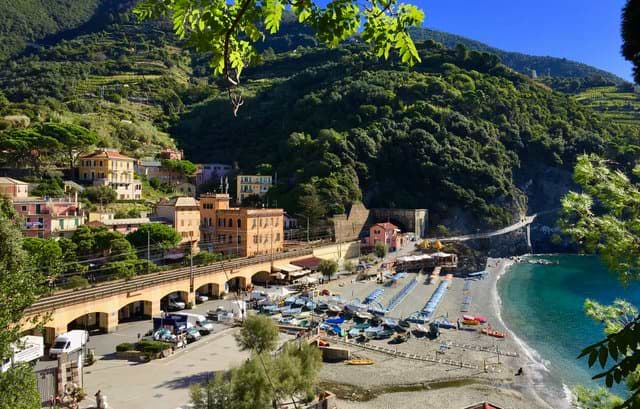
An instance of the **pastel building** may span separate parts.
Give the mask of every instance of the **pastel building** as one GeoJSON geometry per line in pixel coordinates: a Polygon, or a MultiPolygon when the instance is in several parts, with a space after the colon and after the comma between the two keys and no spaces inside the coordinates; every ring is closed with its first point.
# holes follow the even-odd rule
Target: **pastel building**
{"type": "Polygon", "coordinates": [[[169,224],[173,226],[182,238],[181,244],[190,244],[197,252],[197,246],[200,240],[200,208],[197,200],[192,197],[173,197],[175,198],[162,200],[156,207],[156,216],[163,219],[169,224]]]}
{"type": "Polygon", "coordinates": [[[92,182],[94,186],[107,186],[116,191],[119,200],[142,199],[142,187],[140,181],[135,178],[135,170],[136,160],[120,153],[116,150],[110,149],[103,149],[82,157],[80,159],[79,177],[81,181],[92,182]]]}
{"type": "Polygon", "coordinates": [[[384,223],[377,223],[370,227],[367,245],[374,248],[377,244],[384,244],[389,251],[394,251],[402,246],[403,242],[403,237],[399,228],[391,223],[388,222],[384,223]]]}
{"type": "Polygon", "coordinates": [[[5,177],[0,177],[0,195],[12,200],[19,199],[26,199],[28,196],[28,192],[29,184],[25,182],[11,178],[5,177]]]}
{"type": "Polygon", "coordinates": [[[232,171],[232,166],[230,165],[218,163],[210,163],[208,164],[197,164],[196,179],[196,186],[200,186],[211,181],[217,182],[220,177],[228,176],[232,171]]]}
{"type": "Polygon", "coordinates": [[[30,197],[12,200],[15,210],[24,218],[23,233],[26,237],[53,238],[70,236],[80,225],[84,224],[84,214],[80,203],[76,196],[64,198],[42,198],[30,197]]]}
{"type": "Polygon", "coordinates": [[[200,196],[201,227],[203,242],[210,244],[213,251],[242,256],[251,256],[261,254],[270,254],[283,251],[284,247],[284,213],[282,209],[258,209],[229,207],[230,198],[228,194],[214,194],[208,193],[200,196]]]}
{"type": "Polygon", "coordinates": [[[236,179],[236,201],[241,204],[244,199],[250,196],[257,196],[261,197],[265,196],[273,184],[272,176],[266,175],[238,175],[236,179]]]}

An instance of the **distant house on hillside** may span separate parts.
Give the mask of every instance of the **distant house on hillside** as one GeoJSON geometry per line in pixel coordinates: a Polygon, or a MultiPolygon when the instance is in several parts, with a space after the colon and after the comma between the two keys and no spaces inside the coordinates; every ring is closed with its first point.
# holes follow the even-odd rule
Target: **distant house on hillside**
{"type": "Polygon", "coordinates": [[[22,229],[24,236],[29,237],[50,238],[70,236],[80,225],[84,224],[84,215],[81,204],[77,199],[77,195],[69,197],[57,198],[47,198],[31,197],[16,199],[12,200],[15,210],[23,217],[25,223],[22,229]]]}
{"type": "Polygon", "coordinates": [[[11,178],[7,177],[0,177],[0,195],[4,196],[9,199],[26,199],[28,196],[28,190],[29,184],[16,179],[11,178]]]}
{"type": "Polygon", "coordinates": [[[272,186],[273,184],[273,178],[269,175],[238,175],[236,178],[236,201],[241,204],[244,199],[250,196],[255,196],[264,197],[272,186]]]}
{"type": "Polygon", "coordinates": [[[197,251],[197,246],[200,239],[200,207],[198,201],[192,197],[175,197],[171,199],[166,199],[159,202],[156,208],[156,216],[164,219],[170,223],[182,237],[181,244],[189,244],[197,251]]]}
{"type": "Polygon", "coordinates": [[[107,186],[116,191],[118,200],[142,199],[142,187],[140,181],[135,178],[135,168],[136,160],[120,153],[116,150],[112,149],[102,149],[80,158],[79,180],[87,182],[92,182],[94,186],[107,186]]]}
{"type": "Polygon", "coordinates": [[[197,164],[196,178],[195,182],[198,187],[206,183],[212,182],[217,182],[220,177],[228,176],[232,171],[232,166],[230,165],[219,163],[209,163],[205,164],[197,164]]]}

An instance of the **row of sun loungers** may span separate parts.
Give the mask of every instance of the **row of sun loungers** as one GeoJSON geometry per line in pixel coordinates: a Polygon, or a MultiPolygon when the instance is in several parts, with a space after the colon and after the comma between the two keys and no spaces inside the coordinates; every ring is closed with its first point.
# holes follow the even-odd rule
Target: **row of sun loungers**
{"type": "Polygon", "coordinates": [[[398,292],[391,300],[387,306],[387,312],[393,311],[408,294],[415,288],[418,283],[416,279],[413,279],[398,292]]]}

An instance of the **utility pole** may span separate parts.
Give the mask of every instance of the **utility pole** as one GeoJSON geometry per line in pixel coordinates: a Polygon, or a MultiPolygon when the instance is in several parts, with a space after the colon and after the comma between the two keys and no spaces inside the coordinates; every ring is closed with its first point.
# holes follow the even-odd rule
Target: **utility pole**
{"type": "Polygon", "coordinates": [[[150,269],[150,262],[151,264],[150,257],[150,232],[148,228],[147,230],[147,261],[148,259],[147,268],[147,274],[149,273],[150,269]]]}
{"type": "Polygon", "coordinates": [[[192,232],[190,232],[190,239],[191,237],[190,244],[190,248],[189,246],[190,252],[190,292],[193,293],[194,291],[194,284],[193,263],[193,249],[192,232]]]}
{"type": "Polygon", "coordinates": [[[306,216],[307,226],[307,235],[306,233],[307,239],[307,243],[309,243],[310,239],[309,222],[309,216],[306,216]]]}

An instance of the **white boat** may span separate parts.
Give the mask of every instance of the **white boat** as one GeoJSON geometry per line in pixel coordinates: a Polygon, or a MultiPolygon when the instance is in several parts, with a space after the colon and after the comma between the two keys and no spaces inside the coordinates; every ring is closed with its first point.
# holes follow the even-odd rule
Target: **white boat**
{"type": "Polygon", "coordinates": [[[415,328],[415,331],[422,334],[427,334],[429,333],[429,329],[420,324],[417,324],[415,328]]]}
{"type": "Polygon", "coordinates": [[[356,311],[354,315],[358,318],[360,319],[367,320],[373,318],[373,316],[371,313],[364,311],[356,311]]]}
{"type": "Polygon", "coordinates": [[[338,313],[342,311],[342,307],[338,305],[329,305],[329,311],[333,312],[338,313]]]}

